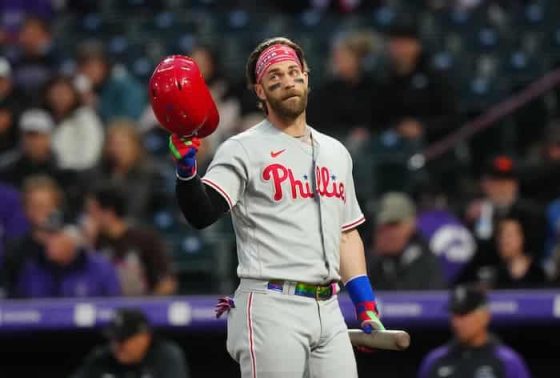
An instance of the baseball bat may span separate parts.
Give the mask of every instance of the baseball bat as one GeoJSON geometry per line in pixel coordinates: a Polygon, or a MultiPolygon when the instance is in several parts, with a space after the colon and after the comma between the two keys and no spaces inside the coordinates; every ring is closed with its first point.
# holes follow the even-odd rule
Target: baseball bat
{"type": "Polygon", "coordinates": [[[378,349],[402,351],[408,348],[410,344],[410,336],[406,331],[400,330],[373,330],[369,335],[360,329],[349,329],[348,332],[352,345],[366,347],[374,349],[378,349]]]}

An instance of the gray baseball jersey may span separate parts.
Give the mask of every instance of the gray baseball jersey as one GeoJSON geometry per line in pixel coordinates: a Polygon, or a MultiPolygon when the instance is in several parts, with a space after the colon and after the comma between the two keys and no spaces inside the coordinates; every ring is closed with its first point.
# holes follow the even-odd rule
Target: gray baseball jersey
{"type": "Polygon", "coordinates": [[[365,221],[356,199],[352,171],[352,160],[346,148],[338,141],[311,128],[313,147],[277,129],[269,121],[265,120],[252,128],[225,141],[218,150],[202,181],[219,192],[227,202],[231,210],[237,245],[239,263],[238,274],[240,278],[265,279],[278,279],[316,283],[326,283],[339,279],[341,231],[352,229],[365,221]]]}

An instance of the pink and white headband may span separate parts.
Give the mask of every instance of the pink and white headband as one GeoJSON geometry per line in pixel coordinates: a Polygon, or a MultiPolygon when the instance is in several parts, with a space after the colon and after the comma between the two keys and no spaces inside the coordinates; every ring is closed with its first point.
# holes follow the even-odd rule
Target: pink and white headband
{"type": "Polygon", "coordinates": [[[274,44],[263,51],[260,55],[255,66],[255,70],[256,82],[259,83],[264,75],[267,71],[271,65],[281,62],[286,61],[293,61],[296,63],[302,68],[302,65],[296,52],[293,48],[283,44],[274,44]]]}

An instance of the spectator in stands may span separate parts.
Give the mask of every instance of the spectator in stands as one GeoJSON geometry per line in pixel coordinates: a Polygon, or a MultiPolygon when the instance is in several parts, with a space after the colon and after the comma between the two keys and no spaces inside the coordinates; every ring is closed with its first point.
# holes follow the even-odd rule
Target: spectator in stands
{"type": "Polygon", "coordinates": [[[199,44],[191,51],[189,55],[197,64],[210,90],[219,112],[220,116],[220,126],[212,136],[216,135],[216,139],[219,135],[218,143],[238,132],[240,112],[240,105],[238,100],[232,95],[231,86],[227,79],[222,75],[219,55],[208,45],[199,44]]]}
{"type": "Polygon", "coordinates": [[[146,317],[140,310],[132,309],[119,309],[114,315],[105,333],[109,340],[108,344],[96,348],[89,354],[72,378],[96,378],[103,377],[124,378],[128,377],[163,378],[190,378],[189,369],[183,352],[177,344],[171,341],[155,335],[146,317]]]}
{"type": "Polygon", "coordinates": [[[523,220],[511,217],[500,220],[497,226],[497,233],[496,237],[498,253],[501,259],[501,264],[497,267],[495,287],[503,289],[524,288],[536,288],[545,286],[545,275],[543,270],[540,266],[525,249],[525,232],[523,228],[523,220]]]}
{"type": "Polygon", "coordinates": [[[136,129],[136,124],[127,120],[117,120],[109,125],[106,138],[103,157],[99,165],[91,172],[92,178],[88,181],[99,182],[110,182],[126,193],[124,201],[127,215],[132,219],[141,222],[149,218],[154,207],[159,200],[160,192],[159,192],[161,176],[158,171],[154,161],[145,153],[140,136],[136,129]]]}
{"type": "Polygon", "coordinates": [[[530,378],[531,374],[521,356],[500,341],[488,331],[491,318],[486,295],[483,290],[474,286],[458,286],[451,293],[449,306],[451,327],[454,337],[450,342],[432,351],[424,358],[418,373],[418,378],[463,377],[524,378],[530,378]]]}
{"type": "Polygon", "coordinates": [[[28,103],[23,95],[14,85],[12,75],[12,70],[9,62],[6,58],[0,57],[0,159],[7,152],[12,150],[17,147],[20,135],[17,129],[18,120],[21,113],[28,103]]]}
{"type": "Polygon", "coordinates": [[[21,148],[4,157],[3,161],[0,164],[0,180],[7,182],[19,188],[25,179],[30,176],[39,174],[46,175],[53,177],[58,181],[63,181],[63,173],[53,152],[51,143],[54,126],[54,122],[48,112],[40,109],[31,109],[24,112],[20,118],[19,127],[21,134],[21,148]]]}
{"type": "Polygon", "coordinates": [[[80,96],[69,78],[59,76],[54,78],[47,84],[45,92],[45,106],[50,112],[56,124],[52,137],[52,147],[58,159],[61,168],[69,170],[82,171],[94,167],[100,158],[103,144],[103,127],[100,120],[94,110],[88,106],[82,106],[80,96]]]}
{"type": "Polygon", "coordinates": [[[83,96],[85,103],[95,108],[105,123],[110,122],[117,118],[129,118],[133,120],[138,120],[146,104],[146,89],[133,77],[129,74],[123,65],[111,65],[102,45],[97,43],[89,42],[81,45],[77,56],[78,68],[78,74],[76,78],[76,84],[83,96]]]}
{"type": "Polygon", "coordinates": [[[87,202],[86,216],[84,224],[91,244],[95,245],[96,249],[109,257],[118,272],[124,295],[132,296],[137,295],[169,295],[174,293],[176,289],[176,280],[171,271],[170,261],[162,239],[154,230],[147,228],[141,228],[130,225],[125,219],[125,199],[122,191],[110,186],[102,186],[89,195],[87,202]]]}
{"type": "MultiPolygon", "coordinates": [[[[6,248],[9,244],[22,237],[28,232],[28,223],[25,217],[20,198],[20,193],[13,188],[0,182],[0,276],[4,274],[4,256],[6,248]]],[[[0,286],[3,290],[4,277],[0,277],[0,286]]],[[[0,297],[3,297],[5,293],[1,293],[0,297]]]]}
{"type": "Polygon", "coordinates": [[[315,90],[311,92],[308,115],[310,124],[327,134],[343,138],[347,136],[352,129],[357,128],[367,130],[371,122],[371,108],[373,92],[373,84],[364,69],[365,65],[364,61],[373,49],[374,41],[371,33],[364,31],[360,31],[340,36],[335,40],[331,52],[331,64],[332,74],[331,78],[323,83],[315,90]]]}
{"type": "Polygon", "coordinates": [[[416,210],[413,202],[408,196],[402,193],[391,192],[382,197],[376,223],[373,249],[369,253],[368,260],[368,272],[375,280],[378,290],[408,290],[441,289],[445,287],[443,274],[437,258],[432,252],[429,247],[419,234],[416,228],[416,210]]]}
{"type": "Polygon", "coordinates": [[[40,91],[47,82],[57,70],[59,63],[59,58],[54,48],[53,38],[49,23],[44,19],[34,16],[30,16],[24,21],[19,34],[18,48],[12,60],[12,66],[14,70],[14,79],[17,87],[21,88],[32,101],[35,106],[41,102],[40,91]]]}
{"type": "Polygon", "coordinates": [[[530,252],[535,261],[540,261],[543,255],[545,226],[544,210],[531,201],[520,198],[519,193],[519,187],[518,172],[515,161],[510,157],[505,155],[499,155],[489,160],[484,167],[480,183],[482,191],[482,198],[473,201],[468,205],[465,217],[466,224],[472,229],[477,242],[478,249],[472,261],[462,274],[461,281],[471,281],[481,279],[477,275],[481,266],[496,266],[501,262],[496,249],[495,237],[498,221],[504,218],[511,217],[523,219],[526,237],[525,244],[525,251],[530,252]]]}
{"type": "Polygon", "coordinates": [[[14,294],[17,278],[25,261],[35,258],[43,254],[45,235],[43,231],[44,226],[50,222],[50,218],[61,216],[64,199],[63,192],[56,182],[51,178],[47,176],[31,176],[24,181],[22,193],[25,217],[29,225],[29,232],[20,239],[10,244],[6,251],[3,280],[5,289],[10,295],[14,294]]]}
{"type": "Polygon", "coordinates": [[[115,269],[105,257],[91,252],[84,248],[80,231],[76,226],[67,225],[54,221],[42,226],[44,248],[43,253],[26,261],[19,276],[16,291],[16,296],[24,298],[84,297],[116,296],[120,294],[120,287],[115,269]]]}
{"type": "Polygon", "coordinates": [[[560,119],[554,119],[549,124],[544,134],[542,144],[541,155],[535,162],[530,164],[523,170],[521,178],[522,180],[522,194],[537,201],[541,204],[545,205],[557,198],[560,193],[560,119]]]}
{"type": "Polygon", "coordinates": [[[423,140],[429,144],[445,135],[457,125],[457,105],[454,93],[446,79],[433,72],[429,67],[429,60],[424,51],[421,42],[418,37],[415,21],[404,16],[397,20],[389,31],[388,38],[389,71],[386,78],[375,90],[376,95],[372,103],[373,117],[373,131],[393,129],[402,137],[408,140],[423,140]]]}

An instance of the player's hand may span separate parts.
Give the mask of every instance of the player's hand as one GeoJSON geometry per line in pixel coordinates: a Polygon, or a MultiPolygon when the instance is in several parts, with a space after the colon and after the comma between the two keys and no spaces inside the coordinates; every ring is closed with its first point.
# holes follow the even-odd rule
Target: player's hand
{"type": "Polygon", "coordinates": [[[169,148],[174,159],[177,165],[177,174],[179,178],[187,180],[195,176],[197,172],[196,154],[200,146],[200,139],[196,137],[188,138],[180,136],[176,134],[171,134],[169,140],[169,148]]]}
{"type": "Polygon", "coordinates": [[[385,328],[380,320],[380,313],[378,309],[375,300],[370,302],[365,302],[359,303],[356,307],[356,312],[358,320],[361,322],[360,325],[362,329],[365,333],[370,333],[374,330],[385,330],[385,328]]]}
{"type": "MultiPolygon", "coordinates": [[[[364,332],[370,334],[374,330],[385,330],[385,328],[380,320],[380,315],[375,301],[371,302],[365,302],[361,303],[356,306],[356,311],[357,317],[360,322],[360,326],[364,332]]],[[[376,350],[365,347],[358,347],[358,351],[366,353],[372,353],[376,350]]]]}

